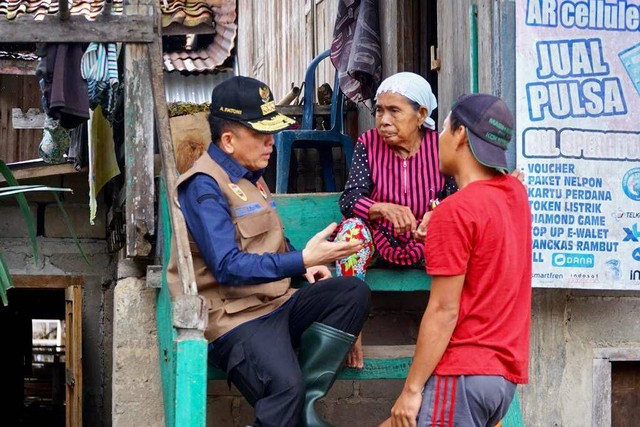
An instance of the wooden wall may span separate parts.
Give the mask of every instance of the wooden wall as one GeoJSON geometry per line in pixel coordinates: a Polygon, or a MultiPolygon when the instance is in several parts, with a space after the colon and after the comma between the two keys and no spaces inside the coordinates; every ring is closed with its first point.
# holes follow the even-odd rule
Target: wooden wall
{"type": "Polygon", "coordinates": [[[478,68],[479,92],[494,93],[492,73],[494,57],[493,48],[493,1],[489,0],[438,0],[438,33],[439,55],[441,62],[441,67],[438,78],[438,102],[440,107],[439,122],[440,129],[450,107],[460,94],[470,93],[470,69],[469,54],[470,50],[469,21],[469,6],[473,3],[478,5],[478,52],[479,64],[478,68]]]}
{"type": "Polygon", "coordinates": [[[0,159],[7,163],[39,158],[38,151],[38,146],[42,137],[42,130],[18,130],[12,128],[12,108],[21,108],[25,114],[29,108],[37,108],[41,110],[40,91],[38,82],[36,77],[32,75],[0,75],[0,159]]]}
{"type": "MultiPolygon", "coordinates": [[[[332,38],[338,0],[265,0],[261,1],[245,0],[238,0],[238,24],[237,53],[239,74],[256,78],[268,84],[271,88],[277,101],[289,91],[292,83],[299,86],[303,83],[306,67],[315,56],[330,47],[332,38]]],[[[333,75],[329,58],[321,64],[320,73],[317,77],[319,83],[329,82],[333,87],[333,75]]]]}

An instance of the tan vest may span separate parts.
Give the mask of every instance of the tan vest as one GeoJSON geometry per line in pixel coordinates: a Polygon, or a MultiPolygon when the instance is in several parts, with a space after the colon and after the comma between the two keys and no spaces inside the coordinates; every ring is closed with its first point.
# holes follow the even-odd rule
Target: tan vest
{"type": "MultiPolygon", "coordinates": [[[[178,179],[177,186],[197,173],[204,173],[216,180],[230,207],[232,220],[235,226],[235,241],[243,252],[259,254],[266,253],[282,253],[287,251],[281,219],[271,203],[272,197],[263,179],[258,180],[264,191],[264,195],[255,184],[243,178],[235,186],[230,180],[226,172],[205,152],[186,173],[178,179]]],[[[208,325],[204,335],[210,342],[237,326],[271,312],[288,300],[295,290],[290,287],[290,278],[257,285],[241,285],[231,286],[218,282],[208,269],[191,235],[189,237],[196,282],[199,294],[205,298],[208,306],[208,325]]],[[[167,274],[170,292],[173,297],[183,292],[177,269],[175,239],[172,239],[172,248],[167,274]]]]}

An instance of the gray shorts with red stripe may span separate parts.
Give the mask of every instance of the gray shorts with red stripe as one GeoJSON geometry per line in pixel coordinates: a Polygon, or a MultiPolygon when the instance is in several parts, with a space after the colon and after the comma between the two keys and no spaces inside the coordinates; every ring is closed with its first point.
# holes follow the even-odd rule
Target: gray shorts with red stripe
{"type": "Polygon", "coordinates": [[[515,393],[516,385],[500,376],[442,376],[432,375],[427,382],[423,392],[423,402],[419,413],[417,427],[493,427],[497,425],[507,412],[515,393]]]}

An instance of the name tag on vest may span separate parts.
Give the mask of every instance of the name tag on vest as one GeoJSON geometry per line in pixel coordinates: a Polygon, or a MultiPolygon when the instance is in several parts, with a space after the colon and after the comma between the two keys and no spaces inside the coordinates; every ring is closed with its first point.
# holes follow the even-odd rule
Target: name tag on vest
{"type": "Polygon", "coordinates": [[[245,216],[259,211],[265,208],[257,202],[253,202],[239,206],[234,208],[234,216],[237,218],[245,216]]]}

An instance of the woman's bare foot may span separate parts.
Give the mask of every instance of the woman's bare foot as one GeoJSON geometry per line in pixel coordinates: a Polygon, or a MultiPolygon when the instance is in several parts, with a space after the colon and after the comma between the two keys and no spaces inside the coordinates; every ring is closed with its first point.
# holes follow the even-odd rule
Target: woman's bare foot
{"type": "Polygon", "coordinates": [[[348,357],[347,355],[346,365],[351,368],[362,369],[364,366],[364,360],[362,348],[362,334],[360,334],[349,352],[348,357]]]}

